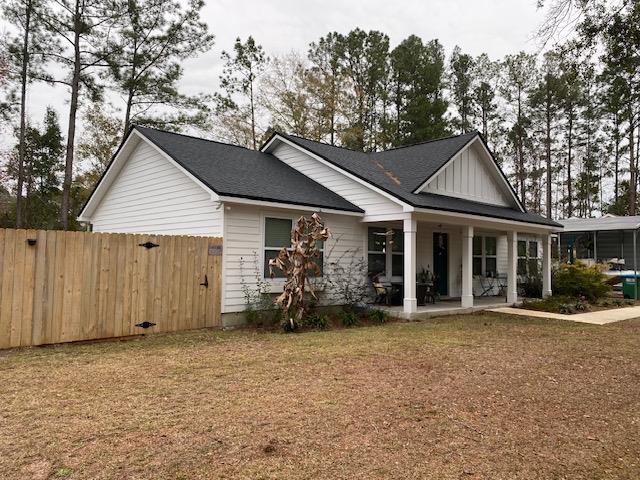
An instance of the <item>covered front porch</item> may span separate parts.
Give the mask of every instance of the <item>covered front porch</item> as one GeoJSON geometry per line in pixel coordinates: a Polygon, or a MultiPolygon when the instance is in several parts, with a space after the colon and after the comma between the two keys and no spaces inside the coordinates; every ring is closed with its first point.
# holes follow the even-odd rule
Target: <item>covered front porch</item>
{"type": "Polygon", "coordinates": [[[395,315],[413,319],[421,319],[436,315],[463,313],[515,304],[518,299],[518,286],[528,277],[534,275],[542,280],[542,295],[551,294],[551,228],[498,219],[470,219],[468,215],[442,212],[432,213],[411,213],[403,214],[402,219],[367,222],[367,250],[369,275],[373,280],[389,286],[393,300],[380,306],[395,315]],[[430,294],[435,292],[435,300],[430,294]]]}

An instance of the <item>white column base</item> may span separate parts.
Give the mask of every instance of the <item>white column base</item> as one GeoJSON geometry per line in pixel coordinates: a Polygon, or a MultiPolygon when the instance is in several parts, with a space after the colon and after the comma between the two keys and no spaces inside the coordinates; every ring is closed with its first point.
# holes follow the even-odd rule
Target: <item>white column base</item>
{"type": "Polygon", "coordinates": [[[417,312],[417,299],[415,298],[404,298],[403,303],[403,312],[406,313],[413,313],[417,312]]]}
{"type": "Polygon", "coordinates": [[[462,296],[461,297],[461,307],[465,308],[469,308],[473,307],[474,303],[474,299],[473,295],[464,295],[462,296]]]}
{"type": "Polygon", "coordinates": [[[543,298],[545,298],[551,296],[552,296],[552,290],[544,290],[542,294],[543,298]]]}

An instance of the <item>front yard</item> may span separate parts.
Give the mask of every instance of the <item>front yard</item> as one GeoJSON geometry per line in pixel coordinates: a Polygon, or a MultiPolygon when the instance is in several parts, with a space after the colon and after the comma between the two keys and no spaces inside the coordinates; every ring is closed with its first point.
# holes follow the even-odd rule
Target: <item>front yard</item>
{"type": "Polygon", "coordinates": [[[640,478],[640,320],[597,326],[484,314],[446,318],[422,323],[392,323],[383,326],[287,335],[271,333],[202,331],[126,341],[0,352],[0,478],[182,479],[203,478],[429,478],[553,479],[640,478]]]}

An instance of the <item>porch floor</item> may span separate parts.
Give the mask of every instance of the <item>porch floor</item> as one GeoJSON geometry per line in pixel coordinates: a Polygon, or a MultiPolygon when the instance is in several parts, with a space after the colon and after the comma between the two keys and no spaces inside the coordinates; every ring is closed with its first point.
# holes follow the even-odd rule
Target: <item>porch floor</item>
{"type": "Polygon", "coordinates": [[[386,311],[392,316],[412,320],[425,320],[433,317],[476,312],[484,310],[510,306],[513,306],[506,303],[506,297],[502,296],[492,296],[490,297],[474,297],[474,307],[462,307],[459,298],[450,298],[441,300],[433,304],[418,306],[417,311],[409,314],[404,313],[403,306],[376,306],[376,308],[386,311]]]}

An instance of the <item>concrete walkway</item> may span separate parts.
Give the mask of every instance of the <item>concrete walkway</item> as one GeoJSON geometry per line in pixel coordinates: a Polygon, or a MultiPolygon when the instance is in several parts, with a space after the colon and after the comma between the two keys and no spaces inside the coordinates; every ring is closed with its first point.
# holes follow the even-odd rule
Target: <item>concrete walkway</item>
{"type": "Polygon", "coordinates": [[[493,312],[532,317],[573,321],[598,325],[602,325],[640,317],[640,306],[621,308],[569,315],[508,307],[495,308],[486,310],[493,312]]]}

